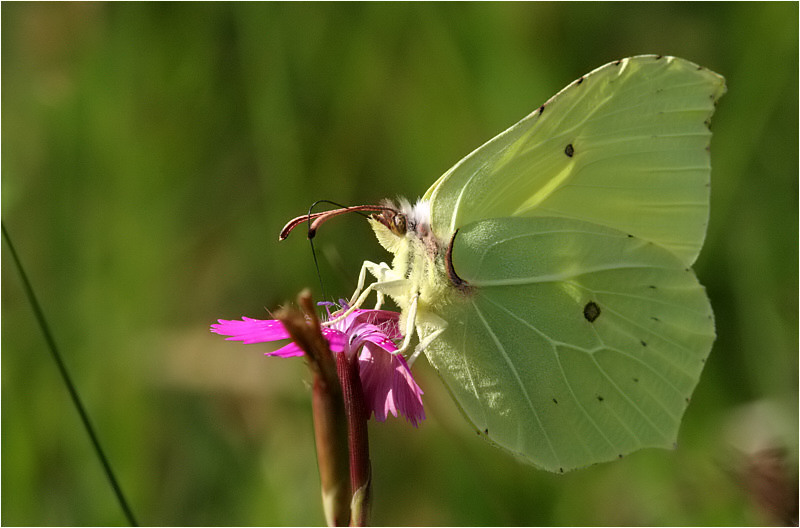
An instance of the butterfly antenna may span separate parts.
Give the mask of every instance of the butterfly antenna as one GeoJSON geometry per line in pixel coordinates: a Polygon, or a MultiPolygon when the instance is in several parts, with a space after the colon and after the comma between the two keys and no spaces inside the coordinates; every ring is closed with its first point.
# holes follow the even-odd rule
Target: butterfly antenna
{"type": "Polygon", "coordinates": [[[355,212],[365,217],[369,216],[364,212],[382,211],[390,208],[386,206],[379,206],[365,205],[350,207],[328,200],[318,200],[311,205],[306,215],[291,220],[282,230],[278,240],[284,240],[294,228],[303,223],[307,224],[307,233],[323,299],[327,298],[316,251],[314,245],[314,238],[316,231],[320,225],[328,219],[349,212],[355,212]],[[322,203],[330,204],[338,208],[334,210],[315,213],[312,212],[315,207],[322,203]]]}
{"type": "Polygon", "coordinates": [[[21,279],[24,291],[56,365],[73,403],[88,434],[91,442],[104,470],[120,506],[128,522],[133,527],[138,525],[99,441],[86,410],[82,403],[75,386],[58,349],[49,328],[48,324],[19,258],[4,224],[1,225],[3,239],[5,240],[21,279]]]}
{"type": "Polygon", "coordinates": [[[324,282],[322,278],[319,264],[316,251],[314,246],[314,242],[313,238],[309,238],[309,242],[318,280],[320,285],[321,291],[321,296],[323,300],[327,298],[325,290],[324,282]]]}
{"type": "Polygon", "coordinates": [[[312,204],[309,208],[307,216],[308,232],[308,238],[317,275],[321,290],[321,297],[323,300],[327,300],[324,283],[322,276],[316,250],[314,244],[314,234],[312,231],[312,211],[318,204],[325,203],[341,208],[347,207],[329,200],[318,200],[312,204]]]}

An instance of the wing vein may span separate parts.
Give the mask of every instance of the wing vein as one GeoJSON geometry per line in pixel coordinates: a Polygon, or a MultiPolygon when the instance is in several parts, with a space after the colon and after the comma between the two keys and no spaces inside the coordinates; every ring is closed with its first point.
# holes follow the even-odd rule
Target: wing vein
{"type": "MultiPolygon", "coordinates": [[[[462,358],[469,382],[476,400],[480,406],[483,416],[483,423],[486,424],[488,423],[486,410],[483,401],[480,397],[476,386],[471,368],[467,360],[466,355],[462,354],[462,358]]],[[[465,345],[467,338],[467,326],[464,326],[464,331],[462,335],[462,343],[461,350],[466,350],[465,345]]]]}
{"type": "MultiPolygon", "coordinates": [[[[608,374],[604,368],[599,364],[594,356],[592,356],[592,360],[605,378],[622,398],[650,425],[650,427],[660,435],[665,438],[669,436],[650,419],[649,415],[642,410],[640,406],[629,397],[608,374]]],[[[644,444],[640,437],[633,431],[629,428],[626,422],[620,419],[616,412],[612,410],[612,412],[618,420],[625,428],[640,444],[644,444]]]]}
{"type": "Polygon", "coordinates": [[[559,366],[560,373],[575,403],[580,409],[589,422],[612,449],[616,447],[614,445],[595,421],[575,393],[563,367],[560,356],[557,352],[556,347],[558,345],[564,346],[564,345],[584,351],[591,355],[591,351],[555,340],[544,332],[491,299],[486,296],[486,300],[507,314],[551,343],[551,350],[556,361],[559,366]]]}
{"type": "Polygon", "coordinates": [[[504,279],[496,279],[473,281],[472,284],[477,287],[488,287],[509,286],[555,282],[572,282],[569,280],[588,274],[627,269],[655,269],[674,270],[674,267],[634,264],[629,265],[617,264],[583,268],[580,268],[573,271],[530,277],[519,277],[504,279]]]}
{"type": "Polygon", "coordinates": [[[519,387],[523,393],[530,409],[546,440],[549,448],[555,459],[557,464],[561,465],[559,457],[547,432],[541,421],[540,417],[533,404],[529,394],[521,379],[518,372],[508,356],[503,346],[477,306],[473,300],[471,303],[474,309],[476,314],[491,337],[506,363],[511,370],[519,387]]]}

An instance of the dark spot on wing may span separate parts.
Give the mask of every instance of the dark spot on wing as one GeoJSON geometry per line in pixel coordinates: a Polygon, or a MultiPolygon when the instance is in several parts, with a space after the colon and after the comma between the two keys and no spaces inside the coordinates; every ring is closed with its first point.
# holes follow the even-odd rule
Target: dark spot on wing
{"type": "Polygon", "coordinates": [[[552,401],[556,404],[558,404],[558,402],[556,398],[553,398],[552,401]]]}
{"type": "Polygon", "coordinates": [[[647,345],[647,343],[643,340],[639,341],[641,342],[642,346],[646,347],[647,345]]]}
{"type": "Polygon", "coordinates": [[[489,431],[487,427],[485,430],[484,428],[484,432],[487,436],[489,433],[489,431]]]}
{"type": "Polygon", "coordinates": [[[564,469],[563,468],[559,468],[560,473],[564,473],[564,469]]]}
{"type": "Polygon", "coordinates": [[[570,142],[565,148],[565,154],[569,157],[573,157],[574,153],[574,148],[572,144],[570,142]]]}
{"type": "Polygon", "coordinates": [[[619,453],[621,454],[618,454],[618,458],[621,459],[623,458],[623,454],[619,453]]]}
{"type": "Polygon", "coordinates": [[[583,312],[584,316],[589,323],[593,323],[599,316],[601,312],[599,306],[595,302],[591,301],[584,306],[583,312]]]}
{"type": "Polygon", "coordinates": [[[657,322],[660,322],[660,319],[654,316],[651,316],[651,319],[657,322]]]}
{"type": "Polygon", "coordinates": [[[658,288],[654,285],[649,285],[648,288],[652,289],[656,289],[658,288]]]}
{"type": "Polygon", "coordinates": [[[615,66],[619,66],[621,64],[622,60],[620,60],[622,59],[618,60],[613,63],[615,66]]]}
{"type": "Polygon", "coordinates": [[[634,238],[634,235],[630,234],[627,234],[627,237],[630,238],[634,238]]]}
{"type": "Polygon", "coordinates": [[[542,104],[538,110],[540,115],[542,114],[545,108],[545,107],[544,103],[543,106],[542,104]]]}
{"type": "Polygon", "coordinates": [[[657,55],[655,58],[655,60],[659,60],[664,57],[663,56],[663,55],[657,55]]]}
{"type": "Polygon", "coordinates": [[[580,85],[584,80],[585,78],[586,77],[582,76],[577,80],[576,84],[580,85]]]}
{"type": "Polygon", "coordinates": [[[639,381],[639,379],[637,378],[632,378],[632,380],[636,383],[640,382],[639,381]]]}
{"type": "Polygon", "coordinates": [[[600,395],[599,396],[598,394],[597,399],[599,402],[603,402],[604,401],[604,397],[600,395]]]}

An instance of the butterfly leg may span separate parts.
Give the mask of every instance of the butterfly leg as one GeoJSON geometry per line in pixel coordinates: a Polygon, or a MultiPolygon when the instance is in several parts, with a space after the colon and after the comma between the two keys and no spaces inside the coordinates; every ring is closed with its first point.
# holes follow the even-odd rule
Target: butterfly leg
{"type": "Polygon", "coordinates": [[[397,350],[393,351],[393,354],[404,354],[409,347],[411,339],[414,334],[415,325],[416,321],[419,292],[416,292],[411,299],[406,317],[406,322],[404,334],[404,339],[401,345],[397,350]]]}
{"type": "Polygon", "coordinates": [[[420,353],[426,346],[442,333],[447,326],[447,322],[439,317],[431,313],[427,313],[423,316],[418,315],[418,304],[420,293],[416,292],[411,298],[405,320],[404,340],[399,348],[393,352],[394,354],[405,353],[408,349],[410,345],[411,339],[415,333],[420,336],[419,328],[420,324],[432,325],[435,329],[432,334],[420,340],[410,360],[409,365],[420,353]]]}
{"type": "Polygon", "coordinates": [[[419,318],[417,309],[419,296],[419,291],[411,299],[406,317],[406,322],[404,334],[404,340],[398,349],[392,352],[394,354],[404,354],[408,349],[416,328],[417,336],[423,335],[419,330],[419,325],[424,324],[435,328],[431,334],[420,340],[407,362],[410,367],[425,348],[432,342],[447,328],[448,322],[430,312],[419,318]]]}
{"type": "MultiPolygon", "coordinates": [[[[356,289],[348,303],[351,307],[354,305],[362,292],[366,279],[367,270],[381,282],[386,280],[386,276],[391,269],[386,263],[382,262],[379,265],[370,261],[364,261],[362,264],[356,289]]],[[[383,292],[376,290],[377,296],[378,297],[375,309],[380,309],[380,307],[383,303],[384,296],[383,292]]]]}
{"type": "Polygon", "coordinates": [[[352,312],[361,307],[368,297],[374,291],[381,294],[380,300],[385,292],[383,290],[391,290],[395,288],[400,288],[407,287],[408,279],[402,279],[387,280],[380,282],[376,282],[372,283],[362,290],[357,299],[351,300],[349,308],[335,318],[323,323],[324,326],[329,326],[340,321],[351,314],[352,312]]]}
{"type": "MultiPolygon", "coordinates": [[[[390,266],[383,262],[377,265],[370,262],[369,263],[368,269],[376,278],[379,283],[391,282],[395,276],[390,266]]],[[[384,302],[385,294],[382,288],[376,286],[375,290],[377,298],[376,301],[375,310],[380,310],[384,302]]]]}
{"type": "MultiPolygon", "coordinates": [[[[433,314],[428,314],[426,323],[434,327],[435,329],[431,334],[420,340],[413,353],[407,361],[409,367],[411,367],[421,353],[448,327],[448,322],[433,314]]],[[[418,326],[417,328],[417,336],[422,335],[418,326]]]]}

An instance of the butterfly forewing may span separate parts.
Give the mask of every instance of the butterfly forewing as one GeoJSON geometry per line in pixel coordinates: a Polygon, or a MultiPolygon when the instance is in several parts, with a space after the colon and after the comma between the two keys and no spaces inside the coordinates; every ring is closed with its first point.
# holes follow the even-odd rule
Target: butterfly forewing
{"type": "Polygon", "coordinates": [[[710,136],[708,124],[717,100],[725,91],[723,78],[688,61],[671,57],[639,56],[607,64],[568,86],[536,111],[459,162],[430,188],[424,197],[431,199],[431,221],[434,232],[446,241],[457,228],[480,219],[514,216],[556,216],[581,220],[616,229],[653,242],[674,253],[685,265],[694,262],[704,239],[708,215],[710,165],[708,149],[710,136]]]}

